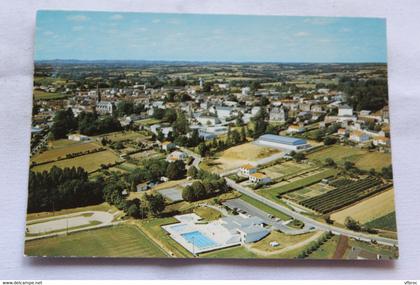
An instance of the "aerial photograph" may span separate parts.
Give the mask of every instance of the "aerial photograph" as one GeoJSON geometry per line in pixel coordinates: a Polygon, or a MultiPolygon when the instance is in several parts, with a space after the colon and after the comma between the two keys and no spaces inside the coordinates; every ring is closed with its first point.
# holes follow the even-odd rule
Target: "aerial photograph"
{"type": "Polygon", "coordinates": [[[206,258],[388,260],[399,258],[392,168],[388,90],[386,20],[379,18],[322,17],[183,14],[63,11],[38,11],[35,34],[33,95],[25,243],[25,256],[65,257],[206,258]]]}

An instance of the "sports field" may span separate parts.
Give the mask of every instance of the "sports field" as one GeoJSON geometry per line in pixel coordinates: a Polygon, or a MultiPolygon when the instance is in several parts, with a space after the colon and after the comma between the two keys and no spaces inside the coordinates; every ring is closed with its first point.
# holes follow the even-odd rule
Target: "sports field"
{"type": "Polygon", "coordinates": [[[323,183],[318,183],[311,185],[300,190],[295,191],[288,194],[287,193],[287,197],[293,200],[298,202],[307,199],[323,194],[329,191],[334,189],[334,187],[327,185],[323,183]]]}
{"type": "Polygon", "coordinates": [[[335,213],[331,215],[331,219],[339,223],[344,224],[345,220],[349,216],[357,220],[361,223],[366,223],[370,221],[378,218],[395,211],[394,196],[394,192],[393,188],[358,203],[356,205],[349,207],[341,211],[335,213]]]}
{"type": "Polygon", "coordinates": [[[120,131],[122,132],[117,132],[111,133],[104,135],[98,136],[101,138],[105,138],[110,141],[115,142],[130,140],[142,140],[147,138],[145,135],[140,132],[130,131],[120,131]]]}
{"type": "Polygon", "coordinates": [[[389,153],[371,152],[354,147],[348,146],[334,145],[317,151],[316,151],[307,155],[308,159],[316,160],[324,162],[326,158],[330,158],[334,160],[337,164],[342,165],[346,161],[354,162],[356,167],[366,170],[370,170],[372,167],[376,170],[381,170],[382,168],[391,164],[391,154],[389,153]]]}
{"type": "Polygon", "coordinates": [[[61,168],[70,167],[81,167],[85,169],[88,173],[95,171],[100,168],[102,164],[112,164],[119,161],[119,157],[111,151],[107,150],[105,151],[97,152],[69,159],[62,160],[58,161],[33,167],[32,170],[37,172],[41,172],[45,170],[48,170],[54,166],[61,168]]]}
{"type": "Polygon", "coordinates": [[[52,145],[56,146],[54,149],[48,150],[35,156],[30,160],[40,163],[48,161],[56,160],[61,158],[65,158],[67,154],[77,153],[94,150],[102,147],[98,144],[93,142],[83,143],[72,144],[72,143],[67,144],[66,142],[72,142],[67,140],[59,140],[59,142],[52,145]],[[61,145],[63,147],[57,147],[61,145]]]}
{"type": "Polygon", "coordinates": [[[203,162],[202,165],[206,169],[212,171],[221,172],[237,168],[245,164],[254,162],[258,160],[280,152],[279,150],[272,148],[260,146],[252,143],[247,143],[232,147],[222,152],[218,153],[214,159],[210,159],[203,162]]]}
{"type": "Polygon", "coordinates": [[[75,256],[120,257],[165,257],[163,250],[147,237],[143,232],[133,225],[121,225],[117,226],[85,231],[68,235],[30,241],[25,243],[25,254],[31,256],[75,256]]]}

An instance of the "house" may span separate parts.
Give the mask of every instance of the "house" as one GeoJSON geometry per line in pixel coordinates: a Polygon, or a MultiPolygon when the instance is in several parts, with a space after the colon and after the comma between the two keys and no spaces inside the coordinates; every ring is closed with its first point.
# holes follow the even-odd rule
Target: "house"
{"type": "Polygon", "coordinates": [[[291,150],[296,151],[310,148],[311,146],[305,139],[295,138],[286,136],[282,136],[269,134],[265,134],[265,135],[260,136],[256,143],[266,146],[271,147],[287,150],[291,150]]]}
{"type": "Polygon", "coordinates": [[[220,119],[225,119],[232,116],[233,107],[220,106],[216,106],[214,109],[216,116],[220,119]]]}
{"type": "Polygon", "coordinates": [[[243,87],[241,90],[242,97],[243,96],[248,96],[250,92],[250,87],[243,87]]]}
{"type": "Polygon", "coordinates": [[[390,139],[384,136],[378,136],[373,139],[373,144],[376,146],[390,146],[390,139]]]}
{"type": "Polygon", "coordinates": [[[350,133],[349,139],[354,142],[358,143],[362,143],[368,141],[370,137],[365,133],[361,131],[355,130],[350,133]]]}
{"type": "Polygon", "coordinates": [[[184,160],[189,156],[183,152],[179,151],[174,151],[168,155],[166,159],[169,162],[171,162],[179,160],[184,160]]]}
{"type": "Polygon", "coordinates": [[[305,131],[305,127],[302,125],[293,124],[289,126],[287,130],[287,133],[301,133],[305,131]]]}
{"type": "Polygon", "coordinates": [[[256,172],[256,173],[251,174],[249,175],[249,179],[252,183],[261,184],[266,184],[271,182],[272,181],[270,177],[266,176],[265,174],[256,172]]]}
{"type": "Polygon", "coordinates": [[[343,105],[338,108],[338,116],[353,116],[353,108],[347,105],[343,105]]]}
{"type": "Polygon", "coordinates": [[[240,174],[244,176],[249,177],[250,174],[253,174],[257,172],[257,167],[250,164],[245,164],[247,165],[244,165],[239,168],[240,174]]]}
{"type": "Polygon", "coordinates": [[[201,115],[196,118],[199,123],[204,126],[213,126],[217,124],[220,124],[221,122],[218,117],[205,115],[201,115]]]}
{"type": "Polygon", "coordinates": [[[148,184],[148,182],[143,182],[145,183],[141,183],[137,185],[136,186],[136,190],[137,192],[146,191],[149,189],[148,184]]]}
{"type": "Polygon", "coordinates": [[[167,141],[165,141],[160,144],[161,145],[161,149],[165,151],[169,151],[175,148],[176,146],[173,142],[167,141]]]}
{"type": "Polygon", "coordinates": [[[287,116],[288,114],[286,109],[282,107],[275,107],[271,109],[269,115],[269,121],[274,122],[284,122],[287,120],[287,116]]]}
{"type": "Polygon", "coordinates": [[[337,130],[337,134],[341,136],[345,136],[348,132],[345,128],[340,128],[337,130]]]}
{"type": "Polygon", "coordinates": [[[77,134],[70,134],[72,135],[68,135],[68,140],[75,141],[88,141],[90,138],[88,136],[77,134]]]}

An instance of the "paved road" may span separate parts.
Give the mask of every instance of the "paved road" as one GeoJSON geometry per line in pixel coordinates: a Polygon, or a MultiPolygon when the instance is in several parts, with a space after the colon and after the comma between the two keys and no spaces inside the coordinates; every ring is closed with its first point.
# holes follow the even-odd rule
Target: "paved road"
{"type": "MultiPolygon", "coordinates": [[[[289,235],[297,235],[306,233],[311,231],[311,226],[307,224],[301,229],[297,229],[290,227],[286,225],[285,221],[276,221],[269,218],[269,214],[259,209],[245,201],[241,199],[230,199],[222,204],[232,209],[237,208],[245,211],[251,216],[256,216],[263,220],[265,224],[272,226],[272,229],[281,231],[289,235]]],[[[316,229],[314,228],[312,231],[316,229]]]]}
{"type": "Polygon", "coordinates": [[[391,246],[398,245],[398,241],[393,239],[378,236],[365,233],[360,233],[330,225],[314,220],[308,217],[294,211],[257,194],[253,191],[245,188],[228,178],[225,178],[228,186],[229,186],[239,192],[247,195],[263,203],[288,215],[309,225],[309,226],[313,226],[320,230],[326,231],[330,231],[335,234],[343,235],[357,239],[369,242],[372,240],[374,240],[381,244],[389,245],[391,246]]]}

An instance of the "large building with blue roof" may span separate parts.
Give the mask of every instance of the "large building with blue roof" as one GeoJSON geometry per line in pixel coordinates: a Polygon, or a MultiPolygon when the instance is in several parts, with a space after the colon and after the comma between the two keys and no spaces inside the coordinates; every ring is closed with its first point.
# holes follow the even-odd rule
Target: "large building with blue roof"
{"type": "Polygon", "coordinates": [[[311,147],[311,145],[307,143],[308,142],[304,139],[291,137],[287,136],[283,136],[268,134],[259,137],[257,141],[258,144],[266,146],[271,147],[287,150],[292,150],[294,151],[303,150],[311,147]]]}

